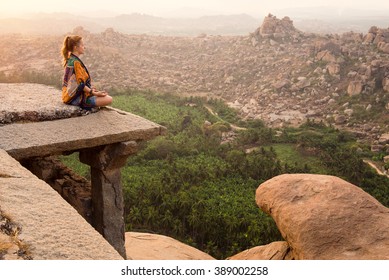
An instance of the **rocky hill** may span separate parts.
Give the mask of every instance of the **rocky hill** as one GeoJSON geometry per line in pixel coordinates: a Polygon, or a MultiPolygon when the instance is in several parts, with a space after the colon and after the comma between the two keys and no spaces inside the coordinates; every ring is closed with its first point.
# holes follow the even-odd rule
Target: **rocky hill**
{"type": "MultiPolygon", "coordinates": [[[[119,33],[111,28],[99,33],[91,33],[80,26],[71,32],[84,36],[87,50],[83,60],[88,66],[96,83],[106,88],[122,88],[149,89],[186,95],[204,94],[210,97],[222,98],[233,107],[239,110],[243,118],[258,118],[275,127],[286,125],[298,125],[309,119],[319,120],[354,131],[362,139],[368,140],[370,144],[378,144],[377,149],[384,149],[385,143],[378,141],[382,134],[388,132],[389,88],[389,28],[371,27],[366,34],[350,32],[339,35],[320,35],[304,33],[295,28],[291,19],[287,17],[281,19],[269,14],[258,29],[245,36],[214,36],[203,34],[196,37],[185,37],[134,35],[119,33]]],[[[0,45],[0,81],[6,79],[4,75],[20,74],[29,71],[54,76],[59,85],[62,73],[61,60],[59,53],[64,36],[27,36],[11,34],[1,36],[0,45]]]]}

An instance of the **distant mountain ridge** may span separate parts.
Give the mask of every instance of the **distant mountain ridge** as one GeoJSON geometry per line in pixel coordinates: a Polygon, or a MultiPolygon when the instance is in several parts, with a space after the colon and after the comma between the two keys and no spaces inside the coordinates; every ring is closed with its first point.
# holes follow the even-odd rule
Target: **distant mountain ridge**
{"type": "Polygon", "coordinates": [[[342,8],[340,4],[338,7],[324,6],[318,7],[298,7],[277,9],[270,11],[251,11],[247,14],[218,15],[216,11],[200,10],[186,8],[166,13],[162,16],[155,16],[146,14],[136,13],[118,15],[109,11],[103,11],[91,12],[87,17],[68,13],[38,13],[6,18],[4,13],[0,12],[0,34],[9,33],[62,35],[78,26],[82,26],[93,33],[102,32],[108,28],[112,28],[117,31],[128,34],[138,34],[180,36],[196,36],[203,33],[211,35],[247,35],[258,27],[266,15],[270,13],[293,18],[294,24],[298,29],[304,32],[323,34],[343,33],[351,31],[358,32],[364,32],[372,26],[387,27],[389,22],[389,11],[373,5],[369,10],[354,8],[342,8]]]}
{"type": "Polygon", "coordinates": [[[136,13],[130,14],[125,14],[113,17],[88,18],[64,13],[55,13],[51,14],[38,14],[32,15],[27,18],[6,18],[0,19],[0,34],[9,33],[38,34],[61,35],[78,26],[82,26],[92,32],[102,32],[108,28],[112,28],[120,32],[130,34],[170,35],[195,36],[204,33],[212,35],[246,35],[257,27],[262,19],[256,19],[251,16],[245,14],[231,15],[206,16],[195,18],[165,18],[136,13]]]}
{"type": "Polygon", "coordinates": [[[324,7],[300,7],[280,9],[274,11],[275,14],[280,15],[289,16],[293,18],[295,27],[305,32],[317,33],[321,34],[330,33],[342,33],[351,31],[358,32],[364,32],[373,26],[387,27],[389,23],[389,11],[375,6],[368,10],[364,10],[355,8],[347,8],[323,6],[324,7]]]}

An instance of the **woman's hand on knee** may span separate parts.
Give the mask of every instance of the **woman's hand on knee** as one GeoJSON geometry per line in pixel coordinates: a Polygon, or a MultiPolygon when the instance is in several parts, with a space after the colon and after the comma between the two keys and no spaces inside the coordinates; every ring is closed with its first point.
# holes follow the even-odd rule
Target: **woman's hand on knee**
{"type": "Polygon", "coordinates": [[[93,91],[93,95],[99,97],[103,97],[108,95],[108,93],[104,91],[94,90],[93,91]]]}

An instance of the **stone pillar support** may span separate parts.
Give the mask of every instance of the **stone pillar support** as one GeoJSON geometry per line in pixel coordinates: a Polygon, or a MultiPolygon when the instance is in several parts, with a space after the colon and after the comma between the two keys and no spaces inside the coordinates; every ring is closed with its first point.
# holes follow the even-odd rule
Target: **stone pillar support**
{"type": "Polygon", "coordinates": [[[124,235],[125,237],[124,208],[123,195],[121,181],[121,167],[124,166],[129,155],[136,153],[137,149],[137,143],[133,141],[112,144],[80,151],[80,161],[91,166],[92,203],[92,224],[95,229],[102,234],[105,239],[126,259],[124,235]]]}

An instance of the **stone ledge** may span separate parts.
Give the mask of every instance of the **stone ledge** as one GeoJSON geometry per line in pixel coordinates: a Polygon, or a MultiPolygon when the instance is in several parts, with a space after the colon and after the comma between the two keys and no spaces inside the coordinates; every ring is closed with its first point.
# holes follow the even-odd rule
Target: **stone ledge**
{"type": "Polygon", "coordinates": [[[121,142],[150,140],[164,133],[166,128],[133,114],[108,107],[99,110],[97,109],[92,113],[82,110],[78,107],[63,104],[61,100],[61,91],[53,87],[36,84],[12,84],[0,83],[0,148],[6,151],[17,160],[39,156],[45,156],[121,142]]]}
{"type": "Polygon", "coordinates": [[[17,123],[6,125],[0,127],[0,148],[8,152],[10,155],[19,160],[39,156],[44,156],[62,153],[68,151],[72,151],[126,141],[140,141],[152,139],[164,133],[166,129],[159,125],[135,115],[110,108],[105,108],[96,113],[84,116],[51,121],[27,123],[17,123]]]}
{"type": "Polygon", "coordinates": [[[53,87],[38,84],[18,83],[13,84],[5,83],[0,83],[0,124],[7,124],[19,122],[35,122],[40,121],[60,119],[84,115],[85,111],[75,106],[70,106],[62,103],[61,98],[61,91],[53,87]]]}
{"type": "Polygon", "coordinates": [[[21,227],[21,231],[18,236],[28,247],[31,257],[36,260],[40,259],[45,260],[83,260],[87,259],[104,260],[119,260],[123,259],[110,244],[67,203],[48,185],[37,178],[24,168],[4,151],[0,149],[0,210],[21,227]]]}

